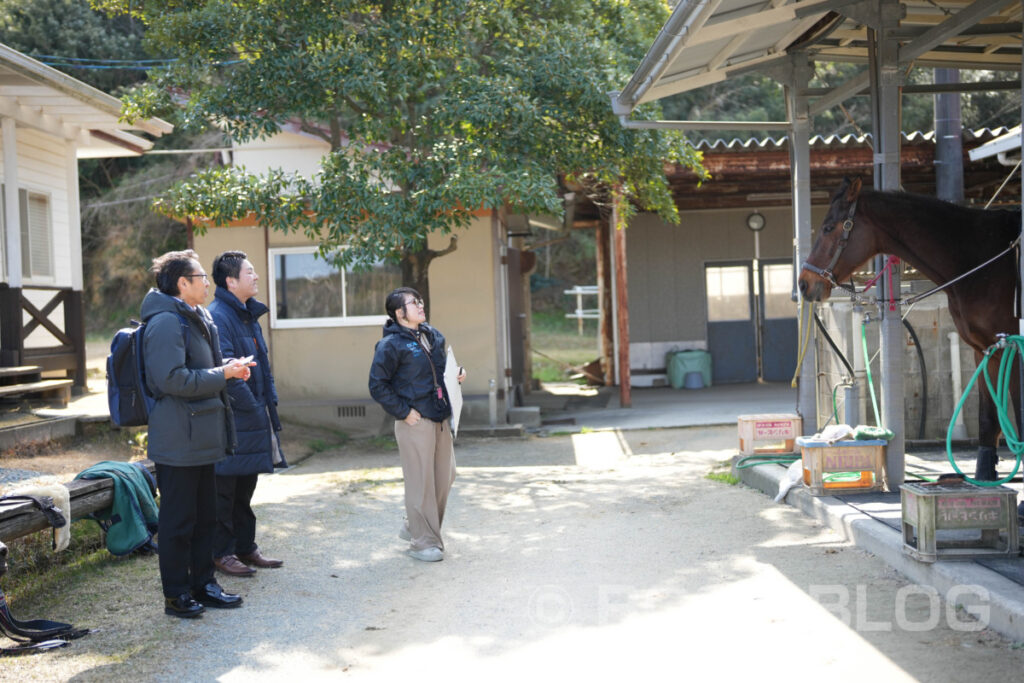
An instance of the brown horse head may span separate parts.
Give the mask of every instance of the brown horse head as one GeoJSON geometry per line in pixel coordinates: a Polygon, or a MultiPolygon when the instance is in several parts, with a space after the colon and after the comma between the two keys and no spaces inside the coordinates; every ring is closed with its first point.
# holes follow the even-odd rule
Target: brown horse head
{"type": "Polygon", "coordinates": [[[857,202],[860,196],[863,181],[858,177],[851,180],[846,177],[833,196],[818,237],[813,245],[808,259],[804,262],[798,281],[800,290],[804,298],[810,301],[824,301],[829,297],[833,288],[839,282],[848,278],[855,270],[877,252],[867,231],[856,231],[857,202]]]}

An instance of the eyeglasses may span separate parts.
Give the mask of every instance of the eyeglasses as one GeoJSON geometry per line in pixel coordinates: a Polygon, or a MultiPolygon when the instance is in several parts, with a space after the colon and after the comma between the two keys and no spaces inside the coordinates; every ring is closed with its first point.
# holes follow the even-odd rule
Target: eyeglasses
{"type": "Polygon", "coordinates": [[[421,298],[416,298],[405,302],[403,305],[403,308],[408,305],[414,305],[418,307],[424,307],[424,302],[421,298]]]}
{"type": "Polygon", "coordinates": [[[208,275],[205,273],[202,273],[198,274],[191,274],[181,276],[184,277],[191,279],[194,278],[199,277],[205,280],[208,280],[208,275]]]}

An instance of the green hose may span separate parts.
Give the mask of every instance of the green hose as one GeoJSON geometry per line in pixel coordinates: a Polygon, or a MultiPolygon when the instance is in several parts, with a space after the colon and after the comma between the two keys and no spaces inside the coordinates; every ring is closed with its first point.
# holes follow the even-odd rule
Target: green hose
{"type": "Polygon", "coordinates": [[[1024,357],[1024,336],[1008,335],[1005,339],[989,347],[985,352],[983,360],[979,363],[955,409],[947,431],[946,444],[947,456],[954,470],[969,483],[985,487],[995,487],[1011,481],[1021,467],[1024,444],[1018,437],[1014,418],[1009,413],[1012,371],[1014,358],[1019,351],[1024,357]],[[955,422],[977,379],[983,372],[986,383],[995,405],[1000,426],[1008,447],[1016,457],[1016,462],[1012,472],[1004,478],[994,481],[978,481],[964,475],[957,465],[953,457],[951,443],[955,422]],[[999,350],[1003,350],[998,370],[996,387],[994,389],[988,370],[988,362],[992,355],[999,350]]]}
{"type": "Polygon", "coordinates": [[[756,454],[740,458],[737,462],[736,469],[743,469],[764,464],[783,464],[788,465],[802,457],[799,455],[760,455],[756,454]]]}
{"type": "Polygon", "coordinates": [[[879,417],[879,413],[876,400],[870,364],[870,360],[867,349],[866,330],[866,325],[861,325],[862,337],[862,347],[864,358],[870,396],[874,412],[876,426],[883,427],[879,417]]]}

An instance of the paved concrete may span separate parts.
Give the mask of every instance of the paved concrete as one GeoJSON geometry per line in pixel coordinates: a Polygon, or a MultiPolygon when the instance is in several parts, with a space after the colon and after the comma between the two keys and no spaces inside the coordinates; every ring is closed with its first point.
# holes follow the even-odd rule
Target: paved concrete
{"type": "MultiPolygon", "coordinates": [[[[629,430],[674,427],[736,424],[738,415],[764,413],[795,413],[796,391],[786,383],[717,386],[698,390],[677,390],[669,388],[635,389],[632,395],[633,408],[621,408],[618,401],[618,389],[612,388],[574,390],[571,386],[555,385],[552,392],[542,392],[525,400],[540,406],[548,430],[577,431],[586,428],[597,430],[629,430]]],[[[892,500],[854,507],[834,497],[813,497],[803,486],[790,490],[785,502],[833,529],[883,561],[915,583],[935,588],[943,597],[966,586],[979,586],[989,596],[987,601],[964,607],[978,616],[978,610],[988,610],[987,621],[997,632],[1024,643],[1024,592],[1021,585],[995,571],[970,561],[919,562],[904,553],[901,534],[879,519],[901,517],[900,503],[892,500]]],[[[952,470],[942,447],[934,446],[928,450],[906,454],[906,471],[932,477],[952,470]]],[[[774,498],[787,469],[774,463],[737,471],[743,482],[774,498]]],[[[968,449],[955,457],[961,471],[973,472],[973,453],[968,449]]],[[[1020,483],[1010,485],[1020,491],[1020,483]]],[[[1004,459],[1000,469],[1009,466],[1004,459]]]]}
{"type": "MultiPolygon", "coordinates": [[[[965,587],[981,587],[988,599],[964,608],[983,619],[999,633],[1024,643],[1024,592],[1021,585],[986,567],[971,561],[938,561],[933,563],[919,562],[903,552],[903,541],[900,533],[879,519],[886,516],[900,515],[900,503],[875,504],[868,514],[835,497],[829,496],[814,497],[803,486],[789,491],[785,501],[855,542],[857,546],[877,556],[909,579],[920,585],[934,587],[942,597],[965,587]]],[[[776,464],[766,464],[736,471],[743,482],[772,496],[778,492],[780,480],[786,475],[786,468],[776,464]]]]}
{"type": "Polygon", "coordinates": [[[787,383],[753,383],[715,386],[694,390],[665,388],[634,388],[631,394],[632,406],[626,409],[621,406],[618,387],[581,387],[571,384],[544,384],[546,391],[534,392],[524,398],[524,404],[541,406],[542,428],[552,431],[579,431],[583,429],[643,429],[722,425],[735,425],[739,415],[765,413],[796,413],[797,392],[787,383]]]}
{"type": "MultiPolygon", "coordinates": [[[[784,383],[715,386],[696,390],[661,388],[633,389],[631,408],[621,408],[617,387],[583,387],[573,384],[552,384],[525,397],[525,405],[541,408],[541,432],[618,431],[736,424],[738,415],[764,413],[795,413],[796,391],[784,383]]],[[[869,514],[834,497],[814,497],[803,487],[790,491],[785,502],[830,527],[885,562],[915,583],[935,588],[943,597],[964,586],[982,587],[989,601],[965,608],[975,612],[987,608],[990,627],[1015,640],[1024,642],[1024,603],[1022,586],[990,569],[972,562],[940,561],[932,564],[919,562],[903,553],[901,534],[877,519],[900,514],[899,503],[875,503],[869,514]]],[[[107,418],[104,380],[90,379],[92,394],[76,397],[66,409],[45,411],[48,416],[76,415],[88,421],[107,418]]],[[[764,465],[738,471],[742,481],[774,498],[785,467],[764,465]]],[[[906,455],[907,469],[928,475],[951,471],[940,448],[906,455]]],[[[967,454],[957,460],[964,471],[970,471],[973,456],[967,454]]]]}

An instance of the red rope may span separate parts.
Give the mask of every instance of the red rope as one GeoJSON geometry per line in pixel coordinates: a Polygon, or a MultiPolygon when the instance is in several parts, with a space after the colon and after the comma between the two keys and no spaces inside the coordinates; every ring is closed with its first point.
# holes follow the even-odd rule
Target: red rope
{"type": "Polygon", "coordinates": [[[881,277],[888,271],[888,277],[890,298],[889,311],[896,311],[896,300],[892,295],[892,291],[893,279],[891,267],[895,264],[899,264],[899,257],[890,255],[887,260],[881,271],[880,271],[863,286],[863,291],[866,291],[876,284],[881,277]]]}
{"type": "Polygon", "coordinates": [[[898,257],[894,256],[890,256],[885,267],[888,272],[888,290],[890,298],[889,301],[889,311],[894,313],[897,309],[897,305],[898,301],[893,292],[893,270],[892,266],[899,263],[898,257]]]}

